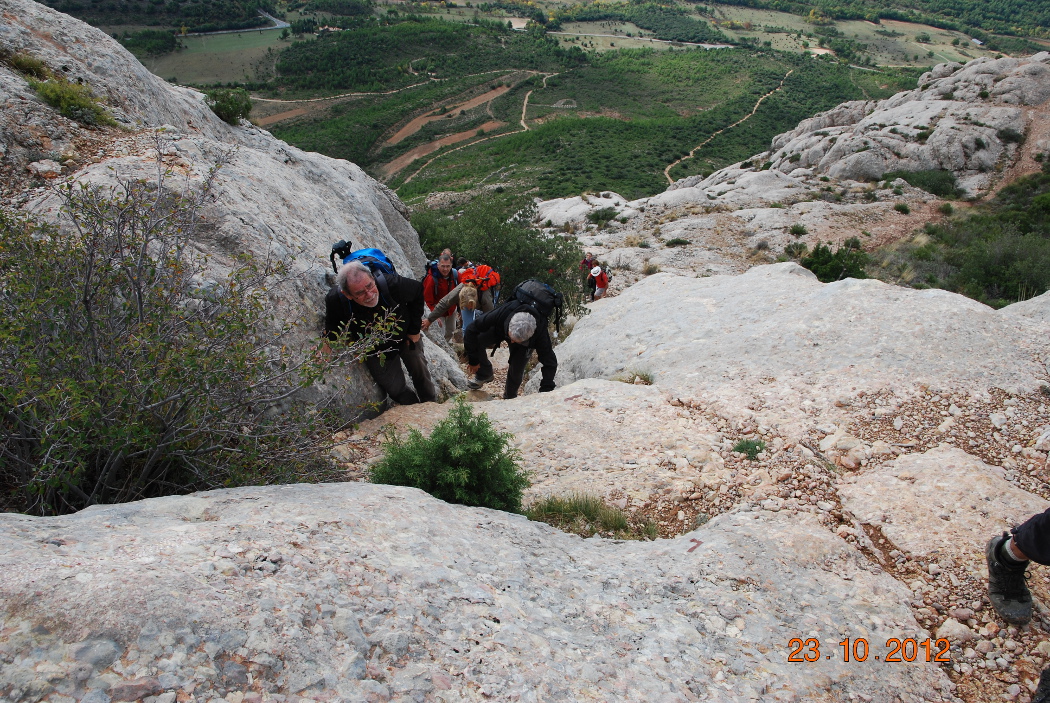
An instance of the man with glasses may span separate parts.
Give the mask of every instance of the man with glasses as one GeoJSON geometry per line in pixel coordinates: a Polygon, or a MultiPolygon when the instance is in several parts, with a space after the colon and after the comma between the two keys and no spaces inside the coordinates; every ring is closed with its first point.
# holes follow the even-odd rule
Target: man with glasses
{"type": "Polygon", "coordinates": [[[328,341],[335,341],[345,329],[353,341],[365,335],[368,329],[384,319],[389,313],[395,320],[391,336],[365,358],[365,364],[376,383],[397,403],[404,405],[436,401],[436,392],[424,354],[420,331],[424,305],[422,283],[393,274],[374,273],[360,261],[350,261],[338,271],[335,285],[326,296],[325,334],[328,341]],[[401,364],[403,360],[416,391],[409,390],[401,364]]]}

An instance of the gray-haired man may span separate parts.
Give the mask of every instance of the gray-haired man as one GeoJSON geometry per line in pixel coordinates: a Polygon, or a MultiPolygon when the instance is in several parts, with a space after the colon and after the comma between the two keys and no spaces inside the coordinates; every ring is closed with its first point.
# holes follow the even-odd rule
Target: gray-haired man
{"type": "Polygon", "coordinates": [[[424,300],[422,284],[418,281],[393,274],[378,274],[383,277],[379,281],[366,265],[352,260],[339,269],[335,285],[326,296],[325,336],[333,342],[345,328],[351,339],[357,339],[389,313],[396,318],[391,338],[367,356],[364,362],[376,383],[396,402],[404,405],[436,400],[436,392],[424,354],[420,331],[424,300]],[[402,360],[417,391],[410,390],[401,367],[402,360]]]}
{"type": "Polygon", "coordinates": [[[554,380],[557,368],[557,358],[554,352],[547,327],[547,320],[530,306],[511,300],[489,312],[477,316],[472,324],[464,333],[464,346],[468,359],[469,369],[474,375],[468,385],[475,390],[493,378],[493,369],[485,353],[486,349],[508,341],[510,353],[507,378],[503,397],[507,399],[516,397],[522,381],[526,365],[533,349],[537,351],[539,361],[542,365],[542,375],[539,392],[548,392],[555,388],[554,380]]]}

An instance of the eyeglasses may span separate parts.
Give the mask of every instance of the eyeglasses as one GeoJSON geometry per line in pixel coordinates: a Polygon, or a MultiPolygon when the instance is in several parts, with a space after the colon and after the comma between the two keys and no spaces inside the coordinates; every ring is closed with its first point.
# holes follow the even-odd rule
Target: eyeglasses
{"type": "Polygon", "coordinates": [[[369,298],[377,291],[374,279],[369,278],[364,287],[350,290],[349,293],[350,297],[355,299],[362,298],[369,298]]]}

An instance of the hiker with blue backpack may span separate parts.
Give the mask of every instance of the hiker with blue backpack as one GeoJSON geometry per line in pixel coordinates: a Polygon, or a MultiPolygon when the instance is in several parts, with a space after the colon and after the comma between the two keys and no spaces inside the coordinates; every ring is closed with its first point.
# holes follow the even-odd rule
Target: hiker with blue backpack
{"type": "Polygon", "coordinates": [[[548,392],[554,389],[557,361],[548,329],[549,318],[553,314],[560,316],[563,297],[547,284],[531,279],[519,285],[509,299],[491,311],[478,315],[464,334],[464,344],[468,362],[468,371],[473,374],[467,386],[477,390],[494,377],[493,368],[485,352],[507,342],[510,352],[507,376],[503,397],[509,399],[516,397],[524,376],[525,368],[533,350],[537,351],[538,359],[542,366],[539,392],[548,392]]]}
{"type": "MultiPolygon", "coordinates": [[[[435,401],[437,396],[423,348],[420,330],[424,307],[423,286],[419,281],[398,275],[389,261],[379,250],[366,249],[357,252],[345,253],[344,263],[338,270],[333,288],[326,295],[325,337],[330,341],[337,341],[344,331],[352,341],[365,336],[370,328],[390,317],[394,321],[391,336],[365,358],[364,362],[375,382],[396,402],[403,405],[435,401]],[[400,362],[405,364],[416,391],[409,390],[400,362]]],[[[344,252],[333,247],[333,268],[335,255],[344,256],[344,252]]]]}
{"type": "MultiPolygon", "coordinates": [[[[425,302],[432,315],[439,303],[454,289],[459,285],[459,271],[454,268],[451,253],[443,252],[436,261],[430,262],[427,268],[427,272],[422,282],[425,302]]],[[[439,319],[443,326],[445,340],[451,340],[455,330],[457,306],[453,304],[446,306],[442,313],[434,317],[431,322],[439,319]]],[[[430,326],[429,323],[424,329],[430,326]]]]}

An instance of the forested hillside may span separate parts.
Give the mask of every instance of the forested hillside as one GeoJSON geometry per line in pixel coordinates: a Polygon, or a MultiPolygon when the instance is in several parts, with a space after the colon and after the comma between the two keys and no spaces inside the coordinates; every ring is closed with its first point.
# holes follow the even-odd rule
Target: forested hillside
{"type": "Polygon", "coordinates": [[[833,19],[894,19],[925,22],[946,28],[967,28],[1014,35],[1047,36],[1050,31],[1050,0],[719,0],[721,4],[776,10],[833,19]]]}
{"type": "Polygon", "coordinates": [[[276,9],[270,0],[148,0],[105,0],[101,2],[90,0],[41,0],[42,3],[94,25],[141,25],[160,26],[199,32],[249,28],[270,25],[267,19],[259,15],[260,9],[272,12],[276,9]]]}

